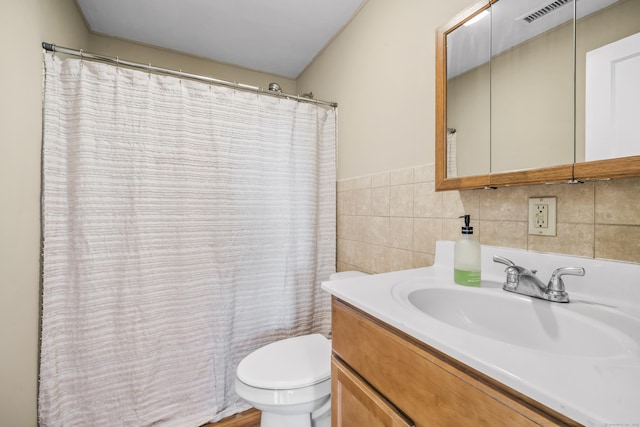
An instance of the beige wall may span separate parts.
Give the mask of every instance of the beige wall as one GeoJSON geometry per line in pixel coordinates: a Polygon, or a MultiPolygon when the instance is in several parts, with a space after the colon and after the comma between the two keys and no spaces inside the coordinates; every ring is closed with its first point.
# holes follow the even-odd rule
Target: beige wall
{"type": "Polygon", "coordinates": [[[150,63],[156,66],[177,70],[182,70],[189,73],[212,77],[223,80],[234,81],[263,88],[267,88],[270,82],[277,82],[285,93],[296,94],[296,81],[288,78],[241,68],[221,63],[214,62],[189,55],[163,49],[159,49],[114,38],[100,35],[90,34],[87,47],[88,51],[99,53],[108,56],[117,57],[144,64],[150,63]]]}
{"type": "Polygon", "coordinates": [[[139,62],[265,87],[272,81],[278,82],[285,92],[295,93],[296,82],[293,80],[213,62],[167,51],[129,43],[111,38],[89,34],[73,0],[2,0],[2,10],[0,14],[0,37],[4,42],[0,86],[0,127],[2,134],[0,140],[0,198],[2,205],[0,212],[0,425],[18,427],[37,425],[37,399],[40,290],[40,184],[42,64],[41,42],[45,41],[71,48],[76,48],[139,62]]]}
{"type": "Polygon", "coordinates": [[[41,41],[50,41],[65,45],[85,45],[88,34],[73,2],[68,0],[29,0],[13,1],[3,0],[0,16],[0,33],[3,44],[0,90],[0,128],[2,133],[0,141],[0,188],[2,208],[0,214],[0,423],[7,426],[36,426],[39,319],[40,185],[42,55],[40,47],[41,41]]]}
{"type": "Polygon", "coordinates": [[[313,90],[318,98],[338,101],[339,109],[338,177],[341,179],[434,162],[435,70],[435,29],[460,10],[475,2],[470,0],[433,1],[417,0],[388,1],[384,0],[369,0],[360,12],[334,41],[298,79],[298,90],[302,92],[313,90]]]}

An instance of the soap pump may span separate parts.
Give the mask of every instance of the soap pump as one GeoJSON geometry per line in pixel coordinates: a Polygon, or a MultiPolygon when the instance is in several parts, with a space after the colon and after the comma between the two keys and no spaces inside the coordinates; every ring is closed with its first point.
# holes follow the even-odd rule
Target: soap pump
{"type": "Polygon", "coordinates": [[[459,217],[464,219],[465,224],[461,230],[461,236],[456,242],[454,246],[454,281],[458,284],[468,286],[480,286],[481,278],[481,250],[479,242],[473,238],[473,227],[470,226],[470,215],[467,214],[459,217]]]}

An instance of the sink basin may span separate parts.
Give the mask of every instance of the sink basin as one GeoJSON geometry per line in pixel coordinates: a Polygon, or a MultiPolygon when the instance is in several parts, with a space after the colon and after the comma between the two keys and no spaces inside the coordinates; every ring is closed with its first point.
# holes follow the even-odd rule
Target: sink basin
{"type": "Polygon", "coordinates": [[[504,292],[500,289],[433,287],[411,290],[405,294],[409,304],[424,314],[440,322],[487,338],[530,349],[567,356],[598,357],[627,356],[638,351],[640,324],[638,320],[609,307],[580,302],[574,302],[567,304],[553,303],[504,292]]]}

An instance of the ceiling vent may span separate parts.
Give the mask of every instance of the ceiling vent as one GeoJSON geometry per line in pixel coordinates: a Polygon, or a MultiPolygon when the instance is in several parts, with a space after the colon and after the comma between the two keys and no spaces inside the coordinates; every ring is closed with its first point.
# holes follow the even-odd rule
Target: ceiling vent
{"type": "Polygon", "coordinates": [[[536,20],[546,15],[567,4],[573,2],[573,0],[555,0],[525,14],[520,19],[528,23],[531,23],[536,20]]]}

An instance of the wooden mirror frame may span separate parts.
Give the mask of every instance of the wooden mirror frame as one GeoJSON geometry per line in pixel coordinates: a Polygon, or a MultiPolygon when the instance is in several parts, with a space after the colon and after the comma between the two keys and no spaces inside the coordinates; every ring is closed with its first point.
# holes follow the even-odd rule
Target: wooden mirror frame
{"type": "Polygon", "coordinates": [[[640,156],[634,156],[621,158],[575,163],[543,168],[469,176],[450,178],[446,177],[447,166],[446,141],[447,119],[446,115],[447,75],[447,61],[446,36],[450,33],[481,12],[490,8],[491,4],[498,0],[484,0],[468,7],[456,15],[444,25],[436,30],[436,108],[435,149],[435,191],[441,191],[499,187],[503,186],[586,181],[591,180],[640,176],[640,156]]]}

